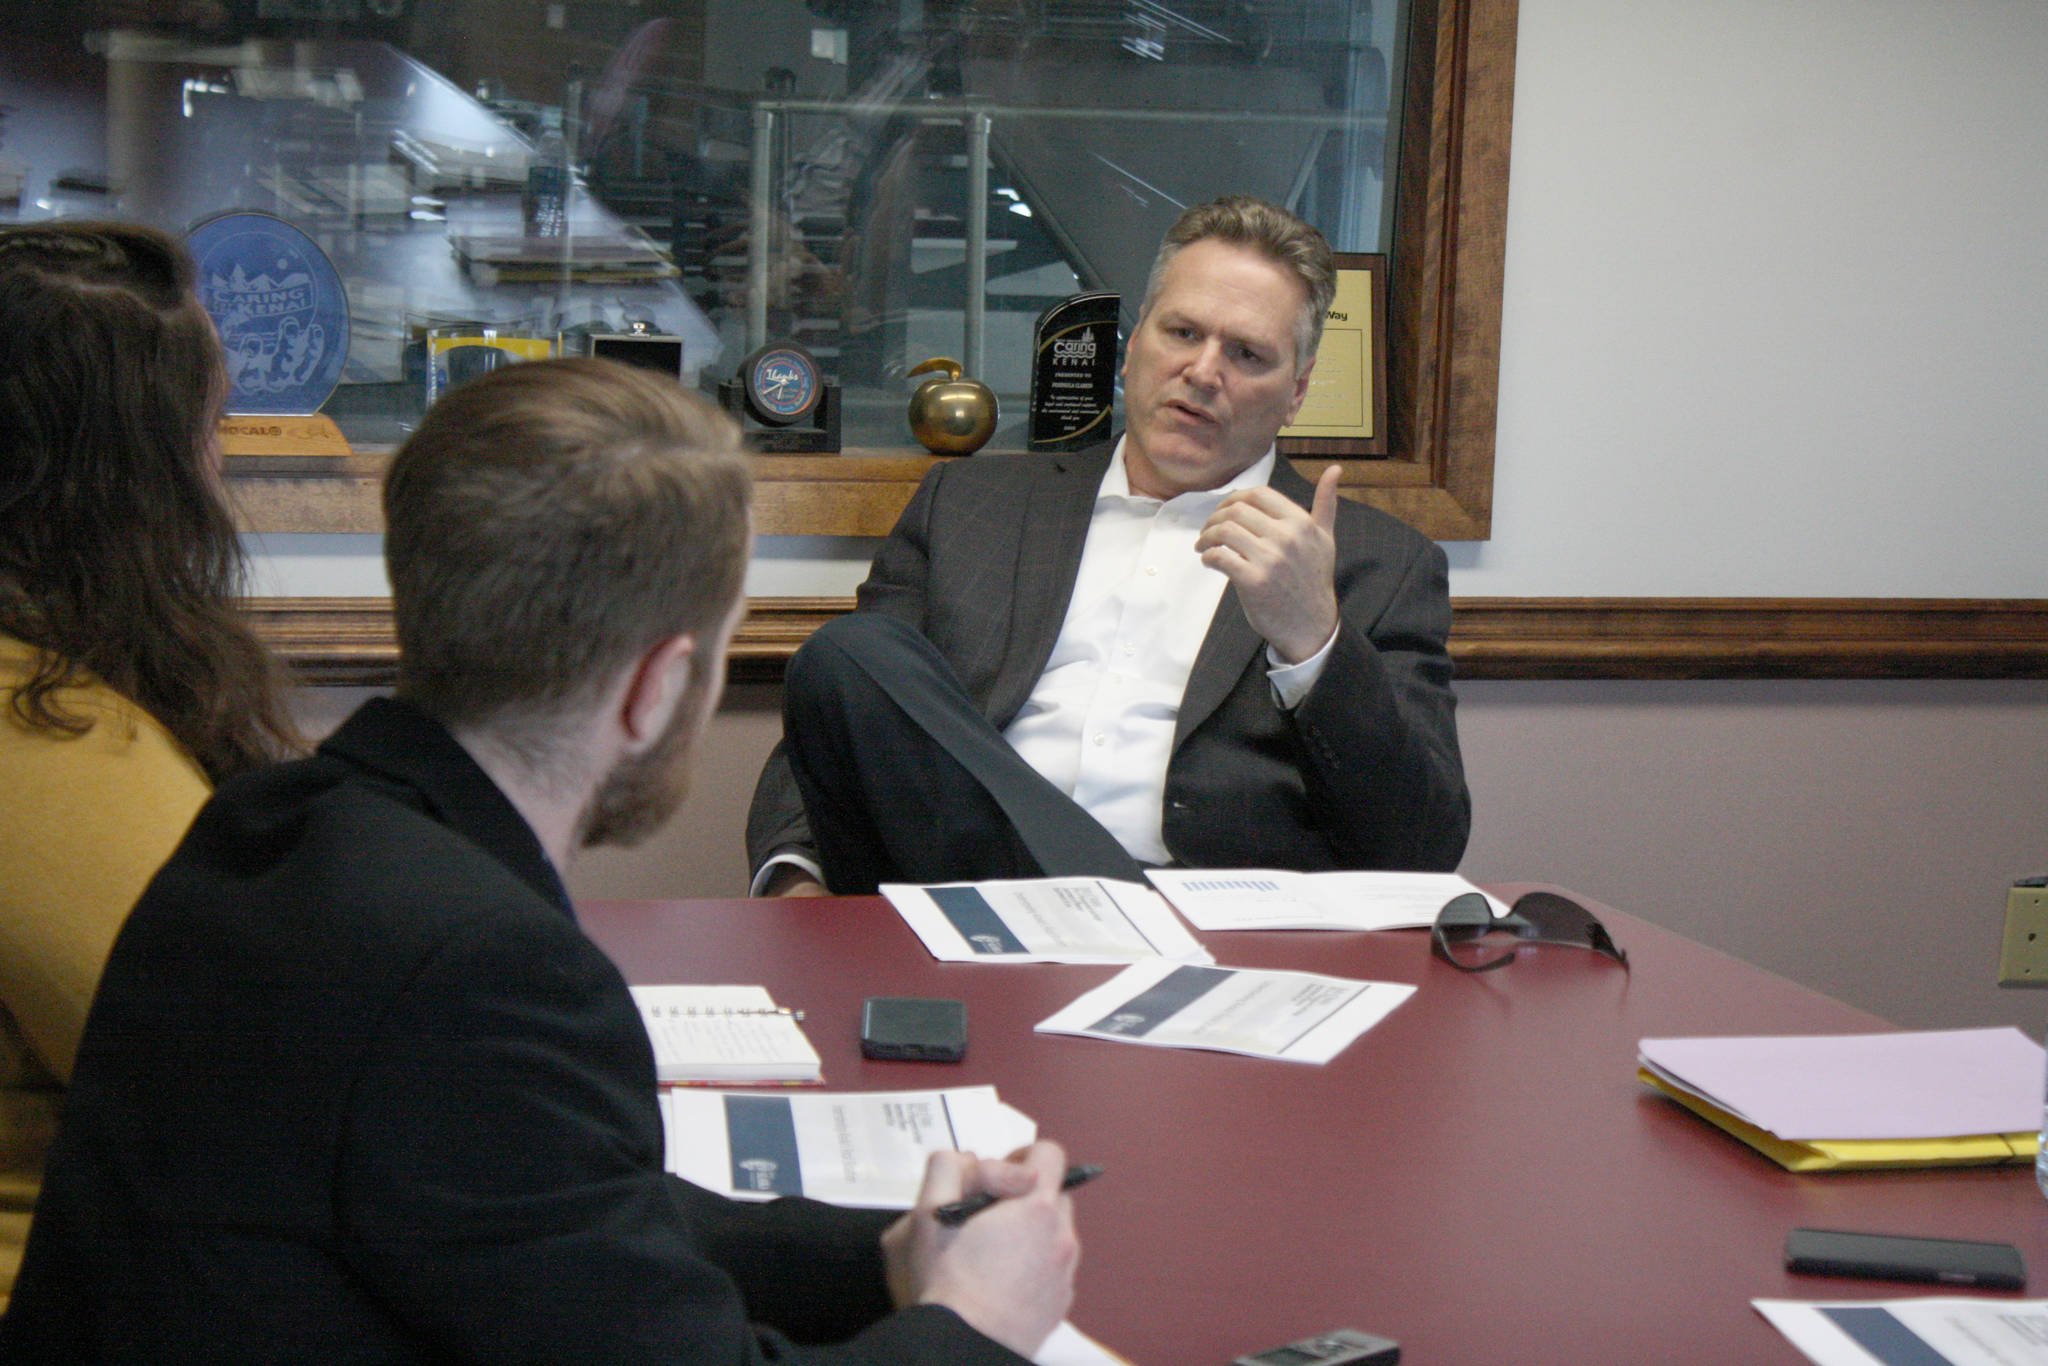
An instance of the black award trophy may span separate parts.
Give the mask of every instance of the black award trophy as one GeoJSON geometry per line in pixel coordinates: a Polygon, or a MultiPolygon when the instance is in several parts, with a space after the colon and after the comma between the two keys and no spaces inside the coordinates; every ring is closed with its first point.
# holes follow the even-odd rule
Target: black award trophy
{"type": "Polygon", "coordinates": [[[1106,292],[1077,295],[1053,306],[1040,315],[1035,327],[1028,424],[1028,449],[1035,451],[1070,451],[1098,444],[1109,439],[1118,359],[1118,295],[1106,292]]]}

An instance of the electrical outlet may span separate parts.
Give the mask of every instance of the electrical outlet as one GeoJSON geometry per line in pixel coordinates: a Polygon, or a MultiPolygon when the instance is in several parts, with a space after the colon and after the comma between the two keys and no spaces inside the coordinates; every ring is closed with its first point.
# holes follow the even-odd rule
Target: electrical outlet
{"type": "Polygon", "coordinates": [[[2048,877],[2019,880],[2009,889],[1998,981],[2001,986],[2048,987],[2048,877]]]}

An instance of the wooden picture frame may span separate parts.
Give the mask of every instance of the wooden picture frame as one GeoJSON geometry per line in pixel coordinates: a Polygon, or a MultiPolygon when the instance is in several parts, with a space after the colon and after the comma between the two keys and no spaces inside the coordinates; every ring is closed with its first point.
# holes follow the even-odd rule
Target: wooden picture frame
{"type": "Polygon", "coordinates": [[[1324,456],[1355,459],[1385,457],[1389,448],[1387,421],[1386,289],[1387,258],[1381,254],[1336,253],[1337,290],[1329,308],[1308,394],[1294,424],[1282,429],[1276,444],[1280,454],[1289,458],[1324,456]]]}

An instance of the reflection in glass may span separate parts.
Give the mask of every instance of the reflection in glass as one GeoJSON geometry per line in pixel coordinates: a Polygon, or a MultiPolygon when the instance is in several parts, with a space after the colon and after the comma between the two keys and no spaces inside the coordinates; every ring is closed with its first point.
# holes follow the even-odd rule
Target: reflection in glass
{"type": "Polygon", "coordinates": [[[0,57],[0,218],[119,215],[181,230],[228,208],[271,212],[303,228],[333,260],[347,287],[353,345],[329,412],[357,445],[401,440],[427,394],[428,337],[471,328],[561,340],[574,353],[589,335],[646,331],[683,339],[685,373],[709,391],[763,340],[802,342],[842,387],[847,448],[905,451],[908,370],[932,356],[953,356],[1000,395],[1004,420],[989,448],[1021,447],[1032,323],[1043,308],[1084,289],[1118,291],[1129,328],[1159,236],[1183,206],[1226,192],[1249,192],[1291,205],[1345,251],[1387,251],[1404,6],[1392,0],[1003,0],[566,0],[115,0],[80,7],[10,5],[0,57]]]}

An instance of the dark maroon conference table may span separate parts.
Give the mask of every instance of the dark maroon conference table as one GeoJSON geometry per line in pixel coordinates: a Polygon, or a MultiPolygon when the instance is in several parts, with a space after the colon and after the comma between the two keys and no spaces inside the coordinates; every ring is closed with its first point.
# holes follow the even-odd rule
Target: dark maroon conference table
{"type": "Polygon", "coordinates": [[[1920,1293],[1930,1288],[1787,1275],[1780,1263],[1785,1231],[1801,1225],[2010,1241],[2022,1248],[2032,1296],[2048,1295],[2048,1209],[2028,1168],[1791,1175],[1633,1080],[1636,1041],[1643,1036],[1862,1031],[1889,1027],[1882,1020],[1627,915],[1595,907],[1632,959],[1630,973],[1589,951],[1539,945],[1496,972],[1468,977],[1431,958],[1426,932],[1239,932],[1201,936],[1222,966],[1293,968],[1418,985],[1416,995],[1324,1067],[1033,1033],[1033,1025],[1116,970],[1105,966],[938,964],[882,899],[613,902],[582,906],[583,923],[633,982],[758,982],[805,1016],[830,1089],[871,1090],[991,1083],[1080,1160],[1104,1164],[1107,1174],[1075,1197],[1084,1249],[1073,1321],[1140,1366],[1207,1366],[1336,1326],[1353,1326],[1398,1339],[1404,1364],[1801,1363],[1803,1358],[1749,1307],[1751,1297],[1872,1298],[1920,1293]],[[970,1048],[962,1065],[864,1061],[857,1047],[859,1006],[866,995],[952,996],[969,1003],[970,1048]]]}

